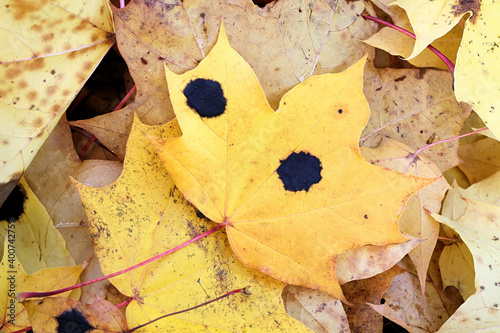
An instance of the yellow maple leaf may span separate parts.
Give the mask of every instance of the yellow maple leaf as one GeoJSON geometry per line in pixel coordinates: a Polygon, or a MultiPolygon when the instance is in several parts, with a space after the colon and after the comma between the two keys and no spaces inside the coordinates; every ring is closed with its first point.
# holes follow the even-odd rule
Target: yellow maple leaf
{"type": "Polygon", "coordinates": [[[349,249],[367,244],[383,244],[403,242],[407,238],[401,235],[395,222],[409,196],[432,181],[416,177],[402,175],[384,168],[372,166],[360,156],[358,145],[359,136],[369,117],[369,109],[362,90],[363,59],[344,72],[311,77],[294,88],[281,99],[279,112],[274,112],[267,102],[253,71],[229,45],[222,27],[219,39],[211,53],[194,70],[177,76],[165,68],[172,103],[183,134],[179,139],[152,139],[176,185],[186,197],[211,220],[226,225],[226,231],[233,251],[246,266],[258,269],[284,282],[323,290],[343,300],[335,274],[336,255],[349,249]]]}
{"type": "MultiPolygon", "coordinates": [[[[0,287],[0,328],[2,328],[7,332],[12,332],[31,327],[25,308],[15,298],[19,292],[23,292],[36,290],[41,292],[59,289],[71,286],[76,282],[81,272],[83,271],[85,264],[68,267],[49,268],[41,270],[31,275],[27,275],[15,255],[15,246],[7,239],[4,244],[4,253],[2,261],[0,263],[0,276],[2,276],[0,287]]],[[[66,296],[71,292],[67,292],[62,295],[66,296]]]]}
{"type": "Polygon", "coordinates": [[[7,0],[2,2],[0,13],[0,116],[2,122],[0,129],[0,202],[1,204],[28,166],[47,137],[59,120],[64,112],[102,58],[113,44],[113,28],[108,1],[98,0],[82,2],[78,1],[46,0],[34,2],[27,0],[7,0]]]}
{"type": "MultiPolygon", "coordinates": [[[[166,314],[186,309],[222,295],[232,290],[250,286],[251,295],[235,295],[223,300],[180,314],[157,321],[153,324],[162,332],[205,332],[207,328],[234,332],[248,330],[264,331],[304,332],[308,329],[287,315],[282,305],[281,292],[285,285],[259,272],[244,267],[232,253],[224,233],[215,233],[168,256],[110,280],[123,294],[134,298],[127,308],[127,319],[129,327],[134,327],[166,314]]],[[[76,183],[89,219],[94,248],[104,274],[110,274],[146,260],[153,256],[175,247],[212,228],[216,225],[206,219],[198,217],[195,210],[175,187],[154,149],[142,133],[146,131],[159,137],[169,137],[181,134],[176,122],[151,128],[143,124],[136,118],[127,146],[127,153],[123,173],[117,181],[103,188],[92,188],[76,183]]]]}
{"type": "Polygon", "coordinates": [[[465,14],[470,14],[466,21],[464,32],[457,56],[454,87],[457,100],[467,102],[479,115],[497,138],[500,137],[500,100],[498,96],[500,92],[500,68],[498,61],[500,50],[498,43],[499,24],[497,14],[500,10],[500,3],[490,0],[459,1],[451,0],[421,1],[399,0],[394,3],[403,8],[407,13],[417,39],[412,53],[409,58],[413,58],[423,50],[434,40],[450,31],[460,20],[465,14]]]}
{"type": "Polygon", "coordinates": [[[474,260],[474,267],[476,274],[475,283],[476,291],[447,321],[438,332],[469,332],[485,330],[496,331],[500,324],[500,282],[498,278],[500,274],[500,207],[469,199],[464,199],[467,203],[467,207],[463,215],[458,220],[452,220],[444,216],[433,214],[434,218],[457,231],[472,253],[474,260]]]}

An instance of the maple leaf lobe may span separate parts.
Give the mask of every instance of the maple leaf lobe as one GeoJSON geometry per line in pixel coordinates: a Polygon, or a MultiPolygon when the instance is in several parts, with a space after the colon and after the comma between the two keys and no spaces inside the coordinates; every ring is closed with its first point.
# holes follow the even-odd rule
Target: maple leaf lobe
{"type": "Polygon", "coordinates": [[[58,324],[58,328],[57,332],[60,333],[74,332],[75,333],[82,333],[90,331],[95,329],[87,320],[82,313],[78,310],[73,308],[71,311],[66,311],[56,317],[58,324]]]}
{"type": "Polygon", "coordinates": [[[12,191],[3,204],[0,209],[0,221],[6,221],[13,222],[17,221],[24,212],[25,208],[25,203],[27,198],[25,190],[18,184],[12,191]]]}
{"type": "Polygon", "coordinates": [[[207,79],[195,79],[188,83],[183,91],[183,93],[187,99],[187,105],[198,113],[201,117],[210,118],[220,116],[225,112],[227,101],[225,97],[220,83],[216,81],[207,79]]]}
{"type": "Polygon", "coordinates": [[[295,192],[305,190],[307,192],[312,185],[318,183],[322,179],[321,174],[322,167],[321,162],[317,157],[303,151],[298,153],[293,152],[284,160],[280,160],[281,163],[277,170],[278,175],[283,183],[285,190],[295,192]]]}

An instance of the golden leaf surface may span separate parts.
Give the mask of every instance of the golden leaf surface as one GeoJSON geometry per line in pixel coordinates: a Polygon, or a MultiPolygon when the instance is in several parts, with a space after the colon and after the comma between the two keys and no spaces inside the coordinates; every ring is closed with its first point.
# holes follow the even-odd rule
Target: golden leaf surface
{"type": "Polygon", "coordinates": [[[2,121],[0,131],[0,203],[16,183],[19,177],[26,169],[49,134],[55,126],[70,103],[113,43],[113,25],[107,1],[97,0],[82,2],[78,1],[48,0],[34,2],[27,0],[8,0],[1,3],[0,14],[0,117],[2,121]],[[4,184],[7,188],[2,190],[4,184]]]}
{"type": "Polygon", "coordinates": [[[257,269],[287,283],[323,290],[338,298],[344,299],[335,275],[336,255],[349,249],[368,244],[378,245],[403,242],[407,239],[400,234],[395,221],[409,196],[432,181],[416,177],[402,175],[384,168],[372,166],[360,156],[358,145],[359,135],[369,118],[369,109],[362,90],[363,59],[344,72],[311,77],[294,88],[282,98],[278,112],[274,112],[267,102],[257,79],[248,64],[230,46],[222,28],[217,45],[195,70],[178,76],[166,69],[171,100],[183,134],[181,138],[165,139],[151,139],[178,188],[203,214],[213,221],[225,224],[229,241],[234,252],[246,266],[257,269]]]}
{"type": "MultiPolygon", "coordinates": [[[[27,274],[32,274],[44,268],[75,265],[74,259],[66,248],[66,242],[54,225],[47,211],[27,184],[26,180],[22,177],[19,183],[8,198],[5,205],[10,207],[11,211],[18,209],[17,214],[9,216],[3,214],[0,217],[0,232],[2,251],[0,251],[0,256],[3,256],[3,243],[5,239],[12,240],[15,247],[16,256],[25,269],[27,274]]],[[[7,210],[6,206],[3,211],[7,210]]]]}
{"type": "MultiPolygon", "coordinates": [[[[224,332],[258,331],[265,332],[307,332],[307,328],[287,315],[282,305],[281,292],[285,285],[260,272],[244,267],[232,252],[223,232],[217,232],[159,260],[110,280],[123,294],[135,299],[128,305],[126,315],[129,327],[138,326],[162,315],[186,309],[203,303],[233,290],[249,286],[251,295],[238,294],[188,312],[165,318],[144,329],[144,331],[177,332],[206,332],[207,328],[224,332]]],[[[159,137],[170,137],[181,134],[176,122],[150,128],[136,120],[128,142],[125,164],[122,175],[115,183],[102,188],[92,188],[76,183],[89,219],[94,248],[104,273],[109,274],[129,267],[175,247],[212,228],[216,225],[204,218],[198,217],[199,213],[187,202],[176,188],[155,151],[142,133],[146,131],[159,137]]]]}

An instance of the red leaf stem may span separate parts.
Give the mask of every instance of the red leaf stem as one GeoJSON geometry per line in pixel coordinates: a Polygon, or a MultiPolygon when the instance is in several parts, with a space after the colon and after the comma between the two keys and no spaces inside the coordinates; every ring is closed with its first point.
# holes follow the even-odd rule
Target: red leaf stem
{"type": "Polygon", "coordinates": [[[223,223],[220,223],[214,228],[204,233],[197,236],[178,246],[131,267],[125,269],[111,274],[75,285],[65,288],[53,291],[47,292],[22,292],[17,294],[17,298],[19,302],[23,302],[25,300],[29,298],[40,297],[46,297],[51,296],[69,291],[104,280],[113,277],[117,276],[135,269],[143,266],[151,262],[163,257],[176,251],[207,236],[221,229],[227,225],[223,223]]]}
{"type": "MultiPolygon", "coordinates": [[[[378,18],[370,16],[371,15],[362,14],[362,17],[373,21],[391,28],[404,34],[416,40],[416,36],[412,33],[403,28],[382,20],[378,18]]],[[[432,45],[428,45],[427,48],[437,55],[445,64],[448,68],[453,78],[454,76],[454,70],[455,66],[454,65],[447,57],[434,47],[432,45]]]]}

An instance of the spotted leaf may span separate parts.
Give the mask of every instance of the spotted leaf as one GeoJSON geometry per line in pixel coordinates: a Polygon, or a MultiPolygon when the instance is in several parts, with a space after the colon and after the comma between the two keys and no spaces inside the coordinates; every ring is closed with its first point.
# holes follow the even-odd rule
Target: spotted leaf
{"type": "Polygon", "coordinates": [[[369,109],[362,90],[363,59],[343,73],[313,76],[294,88],[281,99],[278,113],[270,107],[255,75],[249,66],[229,45],[222,28],[218,43],[207,57],[196,69],[181,75],[176,75],[166,69],[172,103],[183,134],[180,138],[152,140],[178,188],[209,219],[226,225],[226,230],[232,249],[244,264],[268,274],[284,282],[323,290],[343,300],[335,274],[336,255],[349,249],[369,244],[399,243],[408,239],[398,232],[396,221],[401,210],[410,195],[431,182],[426,179],[403,175],[368,163],[360,155],[358,147],[359,134],[369,118],[369,109]],[[205,82],[197,91],[188,88],[196,82],[205,82]],[[216,104],[217,114],[209,112],[216,104]]]}

